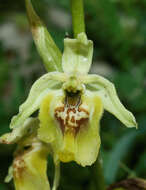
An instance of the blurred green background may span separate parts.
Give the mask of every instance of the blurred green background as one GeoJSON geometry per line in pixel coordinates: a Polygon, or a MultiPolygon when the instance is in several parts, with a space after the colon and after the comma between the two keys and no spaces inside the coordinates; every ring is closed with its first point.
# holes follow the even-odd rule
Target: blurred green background
{"type": "MultiPolygon", "coordinates": [[[[94,44],[94,62],[90,71],[105,76],[109,79],[114,82],[120,97],[125,106],[133,112],[137,119],[139,126],[139,130],[125,128],[118,120],[108,113],[105,113],[101,123],[101,137],[102,141],[101,154],[103,160],[104,174],[107,185],[131,177],[137,177],[146,178],[146,85],[146,0],[90,0],[85,0],[85,8],[86,30],[89,39],[93,40],[94,44]]],[[[25,10],[24,0],[1,0],[0,3],[0,135],[9,131],[9,123],[12,116],[18,112],[19,106],[25,99],[33,82],[45,72],[43,65],[34,45],[28,23],[25,10]]],[[[63,39],[66,35],[72,37],[70,7],[69,0],[34,0],[33,4],[38,13],[45,22],[57,45],[63,50],[63,39]]],[[[92,190],[96,189],[94,185],[95,182],[91,167],[82,168],[74,163],[61,164],[61,182],[59,190],[92,190]]],[[[0,190],[13,190],[13,183],[5,184],[3,181],[8,168],[12,161],[12,154],[15,147],[11,146],[0,145],[0,190]]],[[[51,184],[54,171],[52,159],[48,158],[48,174],[51,184]]]]}

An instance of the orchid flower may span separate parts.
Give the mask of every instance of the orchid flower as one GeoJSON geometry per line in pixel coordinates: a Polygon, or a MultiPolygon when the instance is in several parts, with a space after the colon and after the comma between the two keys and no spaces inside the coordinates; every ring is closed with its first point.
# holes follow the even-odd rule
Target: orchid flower
{"type": "Polygon", "coordinates": [[[40,123],[37,135],[40,140],[45,143],[51,144],[55,157],[62,162],[76,161],[80,165],[85,166],[93,164],[97,158],[100,146],[99,123],[105,109],[116,117],[127,127],[137,127],[137,124],[133,115],[122,104],[119,99],[115,89],[114,84],[103,77],[95,74],[88,74],[92,63],[93,47],[93,42],[87,39],[86,33],[80,33],[76,39],[64,38],[64,50],[60,64],[60,53],[50,36],[46,28],[35,12],[33,8],[30,0],[27,0],[27,7],[29,18],[31,24],[33,36],[37,47],[41,56],[46,63],[49,62],[50,67],[53,71],[46,74],[39,78],[33,85],[27,99],[20,107],[18,115],[14,116],[11,122],[10,127],[15,133],[3,135],[0,140],[2,142],[9,143],[14,142],[20,138],[25,130],[25,123],[30,116],[36,111],[39,110],[38,118],[40,123]]]}
{"type": "MultiPolygon", "coordinates": [[[[21,139],[20,137],[15,139],[17,142],[17,146],[13,156],[14,158],[12,164],[9,168],[9,170],[8,174],[5,179],[6,183],[10,182],[12,178],[14,179],[14,183],[15,187],[16,190],[40,190],[41,188],[44,190],[51,190],[47,175],[47,159],[49,154],[52,154],[51,146],[48,144],[46,144],[39,140],[37,136],[37,130],[39,126],[39,120],[36,118],[28,118],[22,128],[25,128],[21,134],[21,139]]],[[[54,179],[53,190],[57,190],[56,189],[59,183],[60,172],[59,169],[59,163],[55,163],[55,175],[54,179]]],[[[14,130],[11,133],[6,134],[12,137],[14,134],[19,134],[14,130]]],[[[11,141],[12,144],[15,141],[11,141]]]]}
{"type": "MultiPolygon", "coordinates": [[[[28,163],[25,170],[26,174],[22,180],[17,180],[17,175],[14,175],[16,188],[25,183],[26,187],[25,189],[38,189],[30,186],[31,180],[36,179],[36,187],[39,182],[38,176],[42,175],[42,179],[46,180],[45,172],[46,168],[46,158],[40,161],[40,155],[46,156],[45,150],[47,154],[47,147],[51,146],[52,154],[56,163],[59,161],[64,162],[74,161],[83,166],[91,165],[96,161],[101,144],[99,132],[100,120],[105,110],[111,113],[127,127],[137,127],[136,121],[132,113],[125,108],[120,101],[113,83],[101,76],[94,74],[88,74],[92,63],[93,49],[93,42],[89,40],[84,32],[77,35],[77,39],[64,38],[64,51],[62,55],[47,30],[47,29],[34,10],[30,0],[26,0],[26,6],[34,40],[39,53],[42,58],[47,69],[51,71],[41,77],[33,84],[27,99],[20,107],[18,115],[14,116],[11,121],[10,126],[12,132],[4,135],[0,138],[0,142],[8,144],[14,143],[18,143],[18,149],[22,148],[26,141],[22,140],[34,125],[29,125],[30,116],[35,112],[39,110],[36,126],[38,126],[35,133],[35,137],[31,138],[30,144],[34,149],[29,149],[21,155],[16,150],[16,155],[13,164],[13,169],[17,162],[17,155],[28,163]],[[44,164],[43,175],[39,168],[40,164],[44,164]],[[30,174],[33,173],[29,183],[27,178],[30,174]],[[35,167],[38,167],[38,173],[37,175],[35,167]]],[[[42,184],[43,189],[49,189],[49,183],[47,182],[45,188],[42,184]]],[[[55,181],[54,190],[58,187],[55,181]]]]}
{"type": "Polygon", "coordinates": [[[38,119],[29,118],[27,122],[27,126],[25,123],[25,126],[29,127],[29,131],[27,133],[19,142],[17,146],[17,148],[14,154],[14,158],[12,166],[13,175],[15,187],[16,190],[27,190],[25,189],[35,190],[33,189],[39,190],[42,188],[45,190],[50,190],[50,187],[47,176],[47,157],[49,149],[49,146],[45,145],[40,141],[39,141],[37,137],[38,119]]]}

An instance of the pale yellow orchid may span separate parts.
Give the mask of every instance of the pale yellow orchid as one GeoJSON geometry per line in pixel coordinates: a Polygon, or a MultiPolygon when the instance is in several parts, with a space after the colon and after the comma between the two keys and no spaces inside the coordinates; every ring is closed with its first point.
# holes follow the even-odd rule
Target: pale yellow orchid
{"type": "MultiPolygon", "coordinates": [[[[12,178],[14,179],[14,183],[15,187],[16,190],[40,190],[41,188],[44,190],[51,190],[47,175],[47,165],[48,155],[52,153],[51,146],[40,141],[37,136],[37,132],[39,125],[39,120],[36,118],[28,118],[25,123],[25,125],[21,128],[25,128],[21,134],[21,138],[20,136],[14,139],[18,142],[16,143],[18,144],[13,156],[14,157],[12,165],[10,166],[8,174],[5,180],[6,183],[10,182],[12,178]]],[[[53,190],[57,190],[56,189],[59,183],[60,174],[59,167],[59,163],[55,163],[55,175],[54,179],[53,190]]],[[[12,132],[5,135],[5,137],[8,136],[12,139],[12,136],[18,134],[15,129],[12,132]]],[[[10,140],[12,144],[13,143],[15,142],[10,140]]]]}
{"type": "MultiPolygon", "coordinates": [[[[24,135],[29,131],[28,119],[35,111],[39,110],[38,121],[39,119],[39,126],[37,130],[37,140],[39,143],[51,146],[53,156],[56,163],[59,161],[66,162],[74,161],[83,166],[91,165],[96,161],[100,146],[99,124],[104,110],[106,110],[116,117],[127,127],[137,127],[137,124],[132,113],[130,112],[123,106],[118,97],[114,85],[109,81],[101,76],[93,74],[88,74],[92,63],[93,47],[93,42],[87,39],[86,33],[81,33],[74,39],[66,38],[64,41],[64,51],[62,55],[49,34],[46,28],[35,12],[33,8],[30,0],[26,0],[27,9],[33,36],[38,50],[46,66],[46,68],[52,71],[44,75],[33,84],[27,99],[20,107],[18,115],[13,117],[10,126],[13,131],[5,135],[0,138],[0,143],[15,143],[21,140],[24,135]]],[[[27,172],[29,173],[32,167],[35,172],[35,160],[43,163],[38,156],[44,153],[44,149],[45,149],[47,153],[46,147],[41,150],[36,146],[33,153],[31,150],[22,157],[29,163],[27,172]]],[[[20,180],[18,183],[16,178],[16,187],[25,182],[20,180]]],[[[32,187],[29,181],[28,186],[32,188],[23,188],[26,189],[36,189],[32,187]]],[[[41,178],[45,179],[45,175],[41,178]]],[[[38,178],[36,175],[36,182],[38,178]]]]}
{"type": "MultiPolygon", "coordinates": [[[[41,188],[45,190],[50,190],[50,187],[47,176],[47,158],[49,150],[49,147],[45,146],[43,143],[39,141],[36,135],[36,131],[27,136],[22,138],[18,145],[17,149],[14,154],[14,158],[12,166],[13,170],[13,176],[16,190],[24,190],[28,189],[33,190],[33,189],[40,190],[41,188]]],[[[37,126],[35,122],[34,126],[30,125],[35,128],[37,126]]],[[[31,123],[33,122],[35,121],[31,121],[31,123]]]]}
{"type": "Polygon", "coordinates": [[[24,124],[28,118],[37,110],[40,110],[39,115],[40,125],[38,131],[38,138],[43,142],[51,144],[56,158],[63,162],[75,161],[83,166],[90,165],[94,163],[98,155],[100,146],[99,123],[104,109],[111,113],[121,121],[125,125],[128,127],[137,127],[137,126],[134,116],[123,106],[118,97],[114,86],[111,82],[101,76],[92,74],[88,74],[92,62],[93,48],[93,42],[87,39],[86,34],[82,33],[78,35],[77,39],[66,38],[64,41],[64,51],[62,57],[62,62],[60,65],[60,55],[59,51],[55,45],[50,39],[49,33],[36,14],[31,4],[31,0],[27,0],[27,7],[34,38],[39,51],[45,62],[51,61],[52,66],[49,68],[57,72],[50,72],[44,75],[33,84],[27,99],[20,107],[19,114],[13,117],[10,126],[10,128],[16,131],[13,136],[11,135],[4,135],[1,139],[1,141],[10,142],[15,141],[22,136],[22,132],[26,129],[24,124]],[[52,54],[47,53],[52,51],[52,54]],[[64,72],[58,72],[62,70],[64,72]]]}

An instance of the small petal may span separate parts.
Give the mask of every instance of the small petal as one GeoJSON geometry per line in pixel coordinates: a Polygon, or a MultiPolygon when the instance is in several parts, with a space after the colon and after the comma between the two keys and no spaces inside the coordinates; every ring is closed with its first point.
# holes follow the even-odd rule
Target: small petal
{"type": "Polygon", "coordinates": [[[92,62],[93,50],[93,42],[87,39],[87,38],[85,34],[86,33],[82,33],[78,35],[77,39],[72,39],[66,38],[64,41],[64,51],[62,61],[63,71],[66,73],[72,74],[76,74],[79,73],[84,74],[88,73],[89,70],[92,62]]]}
{"type": "Polygon", "coordinates": [[[27,118],[38,109],[39,109],[40,104],[43,99],[49,92],[50,91],[54,89],[57,89],[61,84],[62,83],[57,80],[62,80],[62,76],[63,77],[60,73],[56,72],[52,72],[54,73],[49,73],[44,75],[34,83],[31,89],[28,97],[26,101],[20,106],[19,110],[19,114],[13,117],[11,122],[10,124],[10,128],[20,127],[23,126],[24,123],[27,118]]]}
{"type": "Polygon", "coordinates": [[[61,61],[62,57],[62,55],[60,51],[53,40],[46,27],[42,22],[39,17],[36,13],[32,5],[31,0],[26,0],[26,5],[28,16],[30,23],[30,25],[32,32],[33,37],[37,48],[39,53],[43,60],[46,68],[49,71],[62,71],[61,61]]]}
{"type": "Polygon", "coordinates": [[[58,185],[59,187],[60,175],[60,162],[58,161],[53,163],[55,164],[55,174],[53,184],[52,190],[57,190],[58,185]]]}
{"type": "Polygon", "coordinates": [[[125,125],[128,127],[136,127],[137,129],[137,124],[135,118],[131,112],[126,109],[120,101],[116,92],[116,90],[114,84],[109,81],[103,77],[102,77],[98,75],[88,75],[86,78],[85,82],[87,85],[88,83],[87,88],[94,91],[95,92],[96,90],[97,95],[99,95],[102,100],[103,105],[105,110],[106,110],[111,113],[116,117],[125,125]]]}

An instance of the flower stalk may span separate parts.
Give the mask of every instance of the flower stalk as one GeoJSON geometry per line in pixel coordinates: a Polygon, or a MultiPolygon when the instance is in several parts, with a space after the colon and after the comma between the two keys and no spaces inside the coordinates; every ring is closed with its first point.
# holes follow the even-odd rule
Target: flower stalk
{"type": "Polygon", "coordinates": [[[52,190],[56,190],[57,189],[59,185],[60,175],[60,162],[56,162],[58,163],[55,163],[55,175],[54,179],[53,186],[52,190]]]}
{"type": "Polygon", "coordinates": [[[74,34],[74,38],[77,38],[78,34],[85,32],[85,28],[84,15],[84,11],[83,0],[71,0],[71,6],[72,18],[73,30],[74,34]]]}

